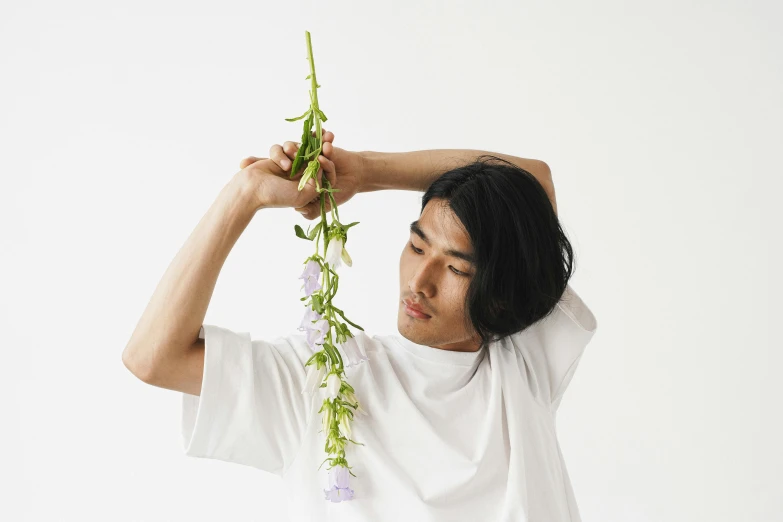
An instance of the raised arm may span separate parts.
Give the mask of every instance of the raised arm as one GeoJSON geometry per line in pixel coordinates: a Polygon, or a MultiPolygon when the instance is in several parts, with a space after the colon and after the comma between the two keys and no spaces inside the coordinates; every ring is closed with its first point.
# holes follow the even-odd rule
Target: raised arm
{"type": "Polygon", "coordinates": [[[247,189],[248,185],[237,175],[226,185],[190,235],[163,275],[122,354],[122,361],[131,372],[146,383],[196,395],[200,394],[203,371],[204,343],[198,336],[220,271],[230,251],[256,212],[252,194],[247,189]]]}
{"type": "Polygon", "coordinates": [[[366,192],[389,189],[420,191],[424,192],[436,178],[447,171],[473,161],[480,155],[489,154],[505,159],[531,173],[541,184],[548,195],[554,210],[557,214],[555,192],[550,170],[547,164],[541,160],[529,159],[499,153],[469,149],[433,149],[408,152],[383,152],[363,151],[358,153],[363,160],[363,181],[359,192],[366,192]]]}

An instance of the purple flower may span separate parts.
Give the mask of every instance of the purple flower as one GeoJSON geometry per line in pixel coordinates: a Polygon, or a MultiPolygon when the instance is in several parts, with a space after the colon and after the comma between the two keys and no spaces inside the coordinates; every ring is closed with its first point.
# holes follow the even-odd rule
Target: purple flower
{"type": "Polygon", "coordinates": [[[344,361],[346,368],[357,365],[364,361],[369,360],[363,348],[359,346],[354,336],[350,336],[345,342],[340,344],[348,362],[344,361]]]}
{"type": "Polygon", "coordinates": [[[318,319],[307,331],[307,339],[308,343],[312,349],[315,349],[315,345],[322,345],[324,341],[325,335],[329,329],[329,322],[325,319],[318,319]]]}
{"type": "Polygon", "coordinates": [[[308,307],[297,330],[304,331],[314,329],[316,324],[312,321],[316,321],[322,319],[322,315],[318,313],[310,307],[308,307]]]}
{"type": "Polygon", "coordinates": [[[348,469],[342,466],[335,466],[329,470],[329,483],[330,489],[324,490],[326,499],[336,503],[342,501],[353,500],[354,496],[354,490],[349,487],[349,474],[348,469]]]}
{"type": "Polygon", "coordinates": [[[321,273],[321,269],[319,264],[317,261],[310,259],[306,265],[304,270],[299,278],[304,280],[305,295],[309,296],[316,291],[321,290],[321,285],[318,280],[321,273]]]}

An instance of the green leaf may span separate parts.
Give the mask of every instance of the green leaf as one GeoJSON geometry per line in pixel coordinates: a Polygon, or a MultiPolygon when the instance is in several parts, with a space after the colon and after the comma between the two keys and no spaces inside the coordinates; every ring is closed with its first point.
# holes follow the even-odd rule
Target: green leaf
{"type": "Polygon", "coordinates": [[[313,118],[313,114],[310,110],[310,114],[303,124],[303,130],[301,140],[302,145],[298,148],[297,153],[293,162],[289,177],[292,178],[296,175],[304,160],[306,155],[310,152],[310,140],[307,138],[310,136],[313,118]]]}
{"type": "Polygon", "coordinates": [[[285,117],[286,121],[293,122],[301,119],[306,117],[307,116],[313,112],[311,111],[313,110],[309,109],[305,113],[298,117],[294,118],[286,118],[285,117]]]}
{"type": "Polygon", "coordinates": [[[312,297],[312,309],[318,313],[323,315],[324,310],[322,302],[322,298],[321,296],[317,294],[313,294],[312,297]]]}
{"type": "Polygon", "coordinates": [[[322,226],[323,222],[319,220],[319,223],[314,227],[312,231],[310,231],[309,236],[308,236],[310,240],[313,240],[318,231],[322,226]]]}
{"type": "Polygon", "coordinates": [[[289,178],[293,178],[296,174],[300,166],[301,166],[302,160],[301,156],[297,153],[297,155],[294,160],[292,164],[291,174],[290,172],[289,178]]]}
{"type": "Polygon", "coordinates": [[[307,160],[308,160],[312,158],[316,153],[320,152],[320,150],[319,148],[315,148],[317,149],[313,150],[302,159],[307,160]]]}
{"type": "Polygon", "coordinates": [[[321,119],[321,121],[325,122],[328,121],[328,120],[325,114],[319,109],[317,109],[321,119]]]}
{"type": "Polygon", "coordinates": [[[343,226],[343,229],[346,230],[351,227],[359,223],[360,222],[353,222],[347,225],[343,226]]]}
{"type": "Polygon", "coordinates": [[[304,79],[310,79],[311,77],[311,75],[309,75],[304,79]]]}
{"type": "Polygon", "coordinates": [[[298,237],[308,240],[311,240],[305,233],[299,224],[295,225],[295,232],[298,237]]]}
{"type": "Polygon", "coordinates": [[[360,326],[354,323],[345,317],[344,313],[340,310],[335,308],[335,309],[342,318],[348,323],[358,329],[364,331],[364,329],[360,326]]]}

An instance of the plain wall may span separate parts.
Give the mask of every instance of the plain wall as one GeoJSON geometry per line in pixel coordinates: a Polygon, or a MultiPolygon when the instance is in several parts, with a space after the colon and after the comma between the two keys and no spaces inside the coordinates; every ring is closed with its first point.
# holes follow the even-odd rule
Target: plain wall
{"type": "MultiPolygon", "coordinates": [[[[278,478],[245,467],[184,456],[179,434],[181,394],[139,382],[121,363],[121,353],[167,266],[245,156],[267,156],[271,145],[301,136],[301,122],[286,122],[309,107],[305,31],[311,31],[324,125],[342,149],[396,152],[439,148],[476,149],[544,160],[552,170],[561,221],[578,255],[573,285],[600,323],[558,412],[558,435],[584,521],[771,521],[782,514],[781,341],[774,331],[781,315],[781,153],[783,140],[781,3],[774,2],[385,2],[57,2],[4,1],[0,6],[0,181],[2,361],[0,365],[2,520],[78,521],[273,520],[283,516],[278,478]]],[[[302,316],[300,265],[314,248],[294,235],[294,225],[314,225],[289,208],[259,212],[224,264],[205,321],[266,339],[294,331],[302,316]]],[[[339,209],[344,222],[359,221],[348,238],[353,267],[342,271],[337,303],[370,334],[396,333],[400,254],[420,207],[421,192],[384,191],[358,195],[339,209]]]]}

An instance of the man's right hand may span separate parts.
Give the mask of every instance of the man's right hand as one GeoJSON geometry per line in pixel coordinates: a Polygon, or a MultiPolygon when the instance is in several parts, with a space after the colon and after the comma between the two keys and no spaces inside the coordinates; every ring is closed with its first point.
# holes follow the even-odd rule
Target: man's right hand
{"type": "MultiPolygon", "coordinates": [[[[251,200],[255,210],[267,208],[305,207],[310,202],[318,199],[315,179],[310,178],[300,192],[299,185],[302,173],[292,178],[276,162],[269,158],[252,158],[255,160],[236,173],[232,183],[240,184],[242,193],[251,200]]],[[[322,155],[318,158],[321,165],[317,175],[319,183],[323,183],[322,179],[324,174],[330,179],[335,179],[335,168],[333,163],[322,155]]],[[[242,162],[248,162],[250,158],[242,162]]]]}
{"type": "MultiPolygon", "coordinates": [[[[322,153],[319,158],[322,168],[319,172],[319,183],[322,183],[321,171],[325,171],[331,187],[340,190],[331,194],[338,207],[362,190],[362,168],[363,160],[360,154],[333,146],[334,134],[322,128],[323,138],[323,146],[322,153]]],[[[287,141],[282,145],[276,144],[270,148],[270,158],[264,161],[273,161],[275,165],[272,169],[274,174],[294,183],[294,189],[298,189],[298,183],[306,164],[302,166],[296,176],[289,178],[290,169],[299,147],[299,142],[287,141]]],[[[290,205],[286,204],[280,206],[292,206],[308,220],[320,218],[320,196],[315,190],[314,180],[310,179],[302,192],[309,190],[308,195],[303,197],[301,204],[290,205]]],[[[243,159],[239,166],[244,169],[258,162],[260,158],[252,157],[243,159]]],[[[331,208],[331,202],[327,195],[325,202],[325,211],[329,212],[331,208]]],[[[286,201],[292,201],[289,196],[286,201]]]]}

